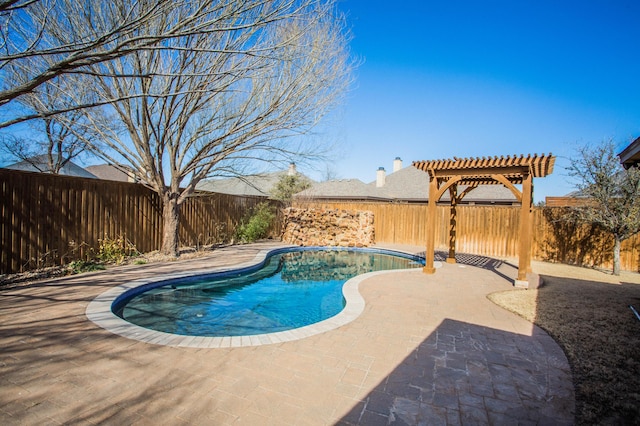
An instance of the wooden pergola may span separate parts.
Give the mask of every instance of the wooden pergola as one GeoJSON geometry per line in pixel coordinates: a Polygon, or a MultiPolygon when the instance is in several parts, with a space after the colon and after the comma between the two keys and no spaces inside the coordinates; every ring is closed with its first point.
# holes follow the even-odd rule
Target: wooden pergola
{"type": "Polygon", "coordinates": [[[533,177],[545,177],[552,173],[556,157],[551,155],[530,155],[473,158],[420,161],[414,161],[413,166],[428,173],[430,178],[429,191],[427,236],[426,241],[426,260],[424,272],[430,274],[435,273],[434,263],[436,226],[436,205],[447,189],[450,194],[450,214],[449,251],[447,262],[455,264],[456,209],[456,205],[471,191],[480,185],[495,184],[502,184],[512,192],[521,205],[518,255],[519,259],[517,283],[526,287],[527,275],[531,270],[533,183],[533,177]],[[459,186],[466,186],[459,194],[459,186]],[[515,185],[522,185],[521,191],[515,185]]]}

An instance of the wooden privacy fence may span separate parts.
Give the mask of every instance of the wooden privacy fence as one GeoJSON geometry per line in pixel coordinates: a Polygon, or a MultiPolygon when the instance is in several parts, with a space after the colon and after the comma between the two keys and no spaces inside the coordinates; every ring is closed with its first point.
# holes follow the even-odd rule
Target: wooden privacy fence
{"type": "MultiPolygon", "coordinates": [[[[40,267],[64,264],[77,259],[83,259],[97,251],[100,239],[126,237],[140,252],[149,252],[160,248],[162,233],[161,203],[157,194],[145,187],[137,184],[43,174],[0,169],[0,274],[18,272],[40,267]]],[[[534,259],[611,268],[612,238],[596,227],[574,224],[561,220],[563,208],[536,208],[534,216],[534,240],[533,255],[534,259]]],[[[251,208],[265,199],[261,197],[241,197],[222,194],[196,194],[181,206],[180,242],[186,246],[197,246],[229,241],[237,226],[251,208]]],[[[495,206],[457,206],[457,252],[499,257],[517,257],[519,207],[495,206]]],[[[297,202],[295,207],[307,207],[373,211],[376,242],[424,246],[427,221],[427,205],[365,202],[311,202],[297,202]]],[[[622,243],[621,258],[623,270],[640,271],[640,234],[622,243]]],[[[447,250],[449,235],[449,206],[439,206],[437,212],[436,249],[447,250]]],[[[275,236],[280,235],[280,220],[271,232],[275,236]]]]}
{"type": "MultiPolygon", "coordinates": [[[[73,260],[83,259],[98,251],[99,239],[124,237],[141,252],[149,252],[160,248],[162,236],[162,205],[157,194],[144,186],[137,184],[0,169],[0,274],[19,272],[40,267],[65,264],[73,260]]],[[[185,201],[181,209],[181,226],[179,232],[181,244],[189,247],[227,241],[233,234],[237,225],[252,207],[263,201],[264,197],[240,197],[222,194],[197,195],[185,201]]],[[[273,231],[279,235],[279,228],[273,231]]]]}
{"type": "Polygon", "coordinates": [[[182,244],[186,246],[199,246],[228,242],[233,238],[237,227],[253,208],[260,203],[267,201],[277,208],[278,214],[269,232],[270,237],[279,238],[281,233],[281,224],[280,203],[260,196],[238,196],[214,193],[197,193],[185,201],[180,209],[181,219],[179,237],[182,244]]]}
{"type": "MultiPolygon", "coordinates": [[[[595,226],[580,225],[561,220],[566,210],[559,208],[534,208],[533,258],[539,260],[611,268],[613,241],[610,236],[595,226]]],[[[457,206],[457,224],[456,247],[458,253],[468,253],[501,258],[514,258],[518,256],[518,233],[520,206],[457,206]]],[[[296,207],[355,210],[368,210],[374,212],[375,242],[382,243],[407,244],[421,246],[425,244],[427,220],[427,205],[371,202],[337,202],[306,201],[294,203],[296,207]]],[[[623,242],[621,249],[621,263],[624,270],[640,272],[640,233],[623,242]]],[[[449,233],[449,206],[437,206],[436,250],[448,251],[449,233]]]]}

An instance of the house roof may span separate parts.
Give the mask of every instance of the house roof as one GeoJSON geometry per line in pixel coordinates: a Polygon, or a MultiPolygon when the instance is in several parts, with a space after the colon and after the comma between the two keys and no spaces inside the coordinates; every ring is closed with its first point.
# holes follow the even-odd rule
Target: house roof
{"type": "Polygon", "coordinates": [[[269,196],[271,190],[276,184],[281,176],[287,172],[277,172],[275,173],[260,174],[239,178],[217,179],[212,179],[200,182],[195,188],[198,190],[213,192],[234,195],[269,196]]]}
{"type": "MultiPolygon", "coordinates": [[[[377,200],[411,202],[428,202],[429,182],[429,174],[410,166],[385,176],[384,186],[378,187],[376,181],[366,184],[357,179],[346,179],[321,182],[306,190],[296,194],[296,198],[345,199],[354,200],[377,200]]],[[[513,203],[518,201],[510,190],[501,185],[480,185],[463,198],[463,202],[470,203],[513,203]]],[[[440,200],[447,202],[450,198],[447,191],[440,200]]],[[[460,192],[467,187],[460,186],[460,192]]]]}
{"type": "MultiPolygon", "coordinates": [[[[48,168],[48,155],[40,155],[6,166],[5,168],[9,169],[33,172],[42,173],[52,173],[48,168]]],[[[68,161],[61,169],[58,174],[62,175],[79,177],[97,179],[95,175],[82,168],[71,161],[68,161]]]]}
{"type": "Polygon", "coordinates": [[[341,179],[316,183],[312,187],[300,192],[295,195],[296,198],[321,198],[359,200],[367,200],[372,199],[383,200],[387,198],[373,187],[357,179],[341,179]]]}
{"type": "Polygon", "coordinates": [[[104,180],[116,181],[123,182],[130,182],[131,180],[128,175],[119,169],[112,165],[108,164],[104,164],[100,165],[95,165],[86,167],[85,170],[86,170],[94,175],[98,178],[104,180]]]}
{"type": "Polygon", "coordinates": [[[224,179],[211,179],[200,182],[195,188],[198,190],[213,192],[232,195],[249,196],[271,196],[273,190],[282,177],[293,173],[312,182],[314,182],[305,175],[296,171],[294,164],[290,164],[289,170],[270,173],[264,173],[242,177],[236,177],[224,179]]]}
{"type": "Polygon", "coordinates": [[[377,180],[370,183],[367,185],[372,188],[381,196],[388,199],[394,199],[406,201],[419,201],[428,200],[428,194],[429,178],[428,174],[419,170],[412,166],[403,168],[386,176],[383,187],[377,187],[377,180]]]}
{"type": "Polygon", "coordinates": [[[619,155],[620,160],[624,167],[628,169],[630,167],[636,164],[640,164],[640,137],[638,137],[628,146],[622,151],[619,155]]]}

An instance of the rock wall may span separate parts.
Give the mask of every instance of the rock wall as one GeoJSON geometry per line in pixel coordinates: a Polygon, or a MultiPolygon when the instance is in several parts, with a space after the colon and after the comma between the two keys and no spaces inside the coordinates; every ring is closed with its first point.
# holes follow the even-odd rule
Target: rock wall
{"type": "Polygon", "coordinates": [[[375,244],[374,225],[374,214],[369,211],[358,211],[288,208],[284,212],[284,217],[282,241],[289,244],[304,246],[366,247],[375,244]]]}

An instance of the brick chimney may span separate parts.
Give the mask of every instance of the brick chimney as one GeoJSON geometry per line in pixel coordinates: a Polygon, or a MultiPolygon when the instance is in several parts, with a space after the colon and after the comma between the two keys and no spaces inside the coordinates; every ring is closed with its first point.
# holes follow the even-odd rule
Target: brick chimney
{"type": "Polygon", "coordinates": [[[382,166],[378,168],[376,178],[376,187],[382,187],[385,185],[386,173],[384,167],[382,167],[382,166]]]}
{"type": "Polygon", "coordinates": [[[288,176],[295,176],[297,173],[297,171],[295,163],[291,162],[289,165],[289,167],[287,173],[288,176]]]}
{"type": "Polygon", "coordinates": [[[400,157],[396,157],[393,163],[393,171],[394,173],[402,169],[402,161],[400,157]]]}

